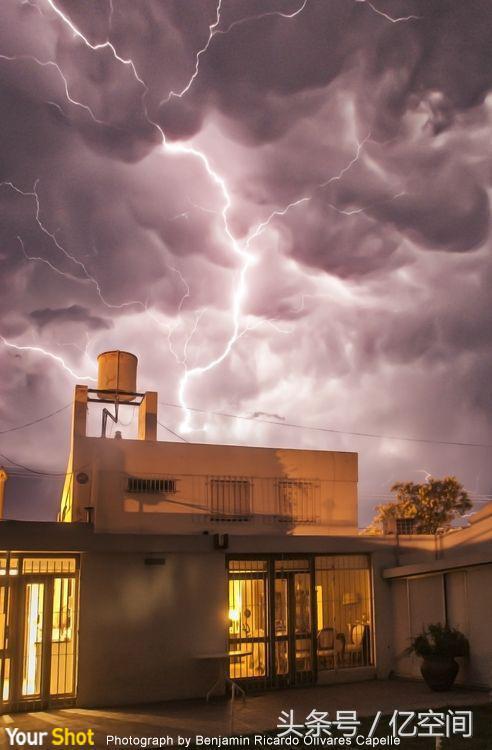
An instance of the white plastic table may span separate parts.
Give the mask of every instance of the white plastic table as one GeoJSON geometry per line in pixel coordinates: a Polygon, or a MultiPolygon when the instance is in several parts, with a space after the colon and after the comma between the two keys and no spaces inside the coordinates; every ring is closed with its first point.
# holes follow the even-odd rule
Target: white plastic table
{"type": "Polygon", "coordinates": [[[228,684],[231,686],[232,702],[234,701],[236,691],[245,699],[245,691],[235,682],[230,678],[228,672],[229,663],[231,658],[240,658],[252,655],[252,651],[233,650],[233,651],[215,653],[199,655],[195,658],[199,660],[216,661],[218,665],[218,677],[206,694],[207,702],[218,686],[222,687],[228,684]]]}

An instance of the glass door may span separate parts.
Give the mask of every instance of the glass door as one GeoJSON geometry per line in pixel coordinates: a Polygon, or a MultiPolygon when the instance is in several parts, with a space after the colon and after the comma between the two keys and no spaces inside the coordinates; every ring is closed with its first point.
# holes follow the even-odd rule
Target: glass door
{"type": "Polygon", "coordinates": [[[295,656],[293,679],[294,684],[311,681],[313,673],[313,644],[311,598],[311,572],[291,574],[291,593],[290,598],[291,614],[293,622],[292,635],[292,649],[295,656]]]}
{"type": "Polygon", "coordinates": [[[41,698],[42,693],[43,661],[43,656],[45,652],[46,642],[44,625],[45,621],[45,598],[46,586],[45,582],[36,581],[25,584],[23,592],[24,609],[22,643],[21,698],[41,698]]]}
{"type": "Polygon", "coordinates": [[[274,665],[277,684],[293,685],[312,682],[313,678],[313,659],[312,576],[308,560],[282,560],[275,563],[274,610],[274,665]]]}
{"type": "Polygon", "coordinates": [[[11,604],[11,587],[5,583],[0,586],[0,708],[9,703],[11,688],[11,667],[12,663],[11,654],[10,620],[11,604]]]}
{"type": "Polygon", "coordinates": [[[17,684],[11,694],[11,700],[17,708],[27,703],[45,706],[69,698],[75,694],[76,672],[76,576],[39,576],[35,575],[22,581],[17,620],[20,625],[20,635],[17,650],[19,667],[17,684]]]}
{"type": "Polygon", "coordinates": [[[261,560],[246,560],[242,561],[229,561],[229,636],[228,641],[230,657],[229,662],[230,666],[229,677],[234,680],[248,680],[256,684],[264,682],[268,675],[268,625],[267,602],[267,563],[261,560]]]}

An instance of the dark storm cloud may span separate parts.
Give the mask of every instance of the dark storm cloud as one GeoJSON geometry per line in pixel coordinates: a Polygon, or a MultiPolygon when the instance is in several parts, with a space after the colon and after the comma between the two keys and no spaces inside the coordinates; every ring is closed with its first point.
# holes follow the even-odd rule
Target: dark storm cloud
{"type": "MultiPolygon", "coordinates": [[[[138,352],[143,386],[160,390],[174,402],[185,367],[207,369],[190,380],[187,401],[204,408],[327,425],[342,429],[490,441],[491,404],[487,383],[492,360],[490,227],[492,42],[492,9],[486,0],[390,2],[329,1],[247,0],[222,4],[218,25],[215,1],[58,0],[57,6],[87,39],[87,44],[42,0],[27,3],[4,0],[0,28],[0,263],[0,333],[7,341],[0,353],[9,375],[0,388],[5,423],[14,424],[69,401],[75,373],[93,378],[97,351],[118,347],[138,352]],[[247,248],[256,259],[248,270],[237,343],[219,364],[205,368],[223,352],[233,329],[231,312],[244,243],[254,234],[247,248]],[[69,371],[47,356],[13,348],[30,344],[64,358],[69,371]]],[[[327,445],[317,433],[209,417],[207,440],[360,449],[364,492],[432,464],[431,470],[458,473],[471,482],[480,468],[480,458],[439,452],[390,442],[358,443],[340,435],[327,445]]],[[[11,454],[59,470],[66,447],[66,432],[56,432],[56,455],[43,453],[35,436],[13,433],[11,454]]]]}
{"type": "Polygon", "coordinates": [[[113,324],[111,320],[91,315],[90,311],[85,307],[78,305],[71,305],[70,307],[64,308],[47,308],[34,310],[29,314],[39,329],[49,325],[68,323],[79,323],[91,330],[103,329],[107,329],[111,328],[113,324]]]}

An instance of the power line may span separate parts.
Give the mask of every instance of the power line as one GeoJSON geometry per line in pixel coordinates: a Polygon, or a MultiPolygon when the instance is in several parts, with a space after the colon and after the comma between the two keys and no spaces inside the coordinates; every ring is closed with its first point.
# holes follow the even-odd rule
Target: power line
{"type": "Polygon", "coordinates": [[[183,441],[183,442],[187,443],[191,442],[187,440],[187,439],[175,432],[167,426],[162,423],[158,420],[158,424],[166,430],[171,434],[183,441]]]}
{"type": "MultiPolygon", "coordinates": [[[[15,461],[6,455],[0,452],[0,457],[4,459],[14,466],[36,475],[49,476],[53,476],[64,477],[73,472],[62,472],[58,473],[50,472],[45,472],[41,470],[34,469],[25,465],[15,461]]],[[[10,468],[8,465],[6,468],[10,468]]]]}
{"type": "MultiPolygon", "coordinates": [[[[257,418],[223,412],[213,411],[189,407],[185,407],[189,411],[229,418],[249,421],[249,422],[270,424],[281,427],[288,427],[298,429],[317,431],[327,433],[369,438],[393,440],[431,444],[465,447],[469,447],[492,448],[492,444],[468,442],[449,441],[403,436],[398,436],[361,432],[355,432],[331,428],[294,423],[283,421],[277,421],[257,418]]],[[[159,402],[160,405],[167,407],[185,409],[182,405],[165,402],[159,402]]]]}
{"type": "Polygon", "coordinates": [[[12,432],[17,431],[44,421],[60,413],[66,409],[71,406],[71,402],[53,412],[30,422],[0,431],[0,435],[6,434],[12,432]]]}

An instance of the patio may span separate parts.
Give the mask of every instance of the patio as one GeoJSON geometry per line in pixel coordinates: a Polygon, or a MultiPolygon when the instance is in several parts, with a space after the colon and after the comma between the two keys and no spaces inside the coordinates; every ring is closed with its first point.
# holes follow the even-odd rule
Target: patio
{"type": "MultiPolygon", "coordinates": [[[[490,692],[457,688],[449,692],[433,693],[422,682],[401,680],[373,681],[278,691],[248,696],[245,702],[238,700],[234,702],[233,734],[256,734],[275,729],[281,711],[293,709],[297,720],[302,723],[311,710],[328,711],[333,718],[337,710],[356,710],[359,717],[373,716],[379,711],[389,715],[395,710],[423,710],[447,707],[470,707],[488,704],[492,706],[490,692]]],[[[231,702],[220,699],[209,703],[202,701],[179,701],[152,705],[102,709],[89,709],[75,708],[0,716],[1,736],[0,747],[9,747],[5,727],[16,728],[22,731],[50,731],[55,727],[65,727],[75,733],[94,729],[95,747],[105,747],[107,734],[122,737],[168,737],[166,745],[177,745],[177,737],[191,737],[193,742],[195,735],[226,736],[231,733],[231,702]]],[[[51,740],[47,741],[41,747],[52,748],[51,740]]]]}

